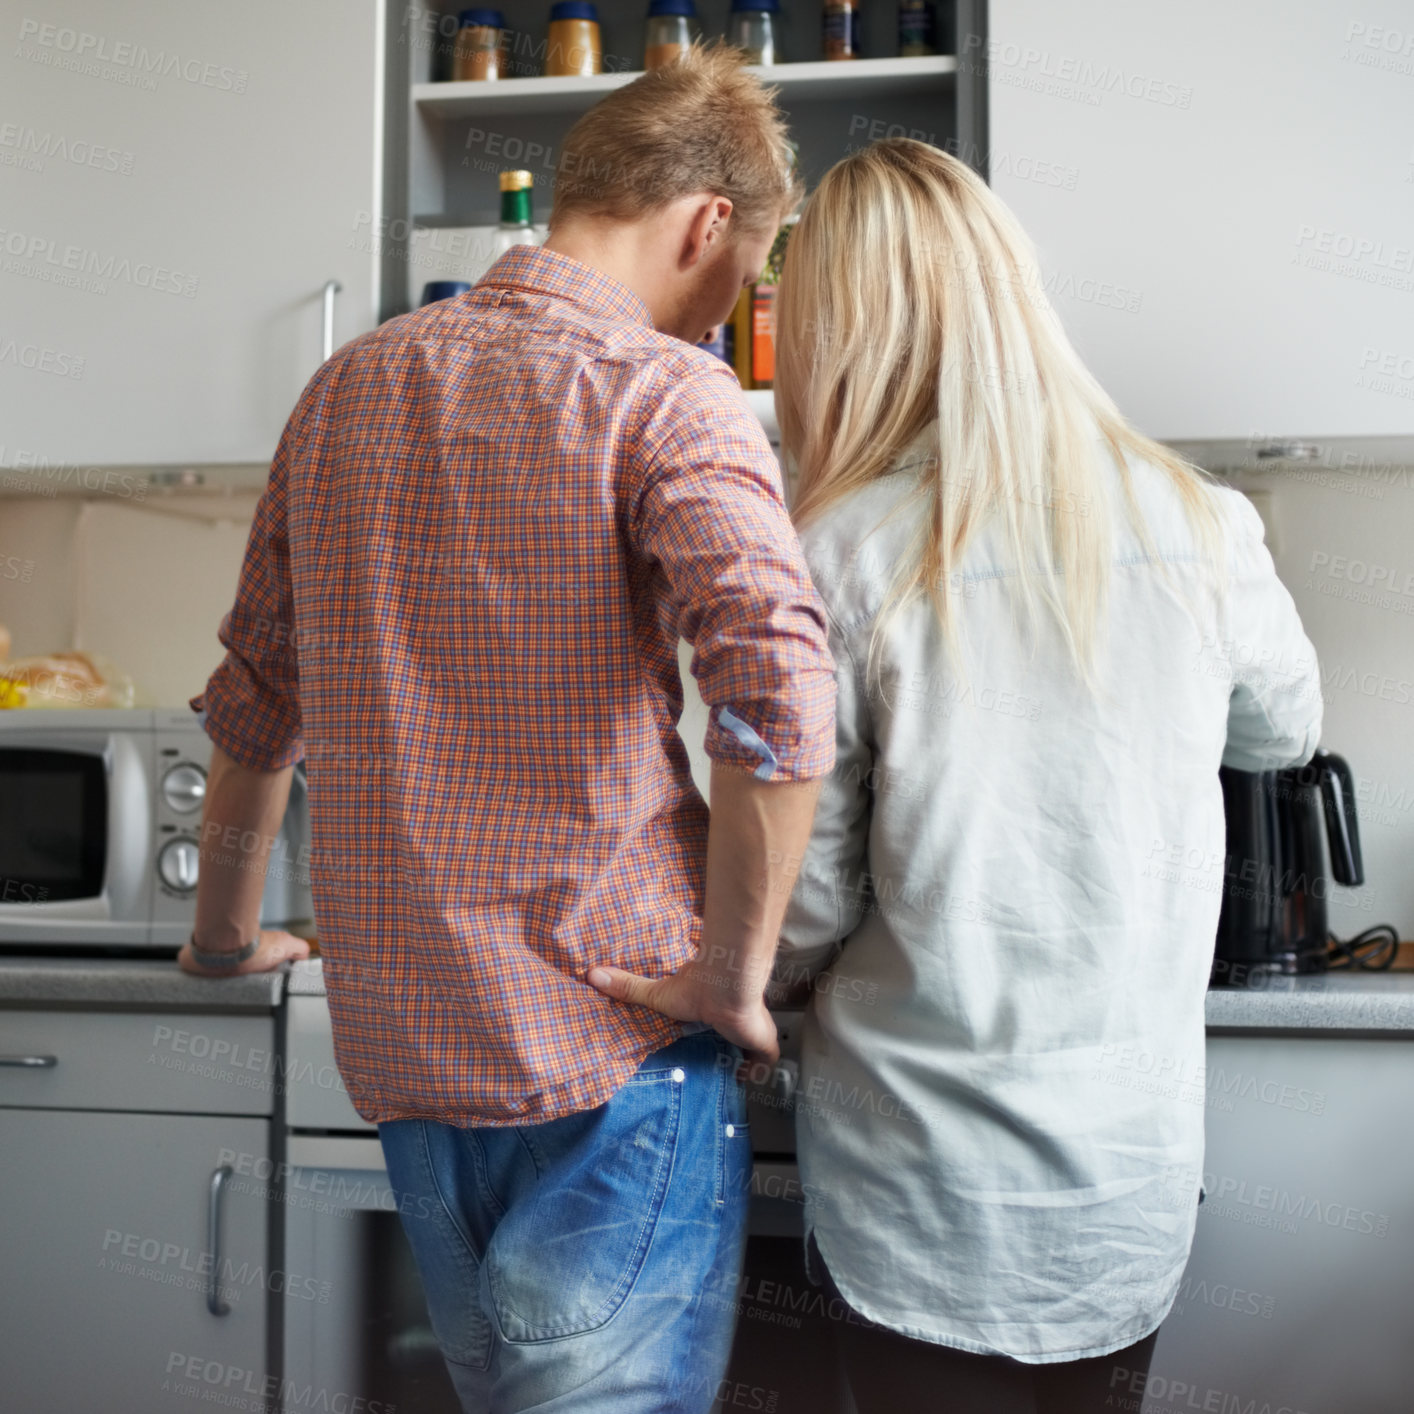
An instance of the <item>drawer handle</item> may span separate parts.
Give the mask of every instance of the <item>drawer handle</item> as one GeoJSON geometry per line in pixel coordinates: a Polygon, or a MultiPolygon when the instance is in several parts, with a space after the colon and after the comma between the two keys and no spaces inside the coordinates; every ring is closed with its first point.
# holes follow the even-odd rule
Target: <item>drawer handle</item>
{"type": "Polygon", "coordinates": [[[208,1214],[208,1249],[212,1257],[211,1278],[206,1297],[207,1308],[213,1316],[224,1316],[230,1313],[230,1308],[219,1296],[219,1281],[221,1268],[220,1231],[221,1201],[225,1183],[234,1175],[230,1165],[222,1165],[213,1171],[210,1180],[208,1214]]]}
{"type": "Polygon", "coordinates": [[[323,360],[328,361],[334,350],[334,317],[335,297],[343,288],[338,280],[330,279],[324,285],[322,291],[322,342],[323,360]]]}
{"type": "Polygon", "coordinates": [[[58,1065],[57,1055],[0,1055],[0,1066],[37,1069],[42,1068],[52,1068],[58,1065]]]}

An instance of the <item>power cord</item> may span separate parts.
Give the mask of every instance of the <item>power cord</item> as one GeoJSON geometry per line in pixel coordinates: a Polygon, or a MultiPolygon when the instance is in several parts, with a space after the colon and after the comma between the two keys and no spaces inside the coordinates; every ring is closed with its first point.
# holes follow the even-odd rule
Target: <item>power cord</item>
{"type": "Polygon", "coordinates": [[[1327,966],[1329,970],[1349,969],[1374,971],[1390,969],[1397,957],[1400,941],[1397,930],[1390,924],[1379,924],[1368,928],[1346,942],[1331,935],[1327,966]]]}

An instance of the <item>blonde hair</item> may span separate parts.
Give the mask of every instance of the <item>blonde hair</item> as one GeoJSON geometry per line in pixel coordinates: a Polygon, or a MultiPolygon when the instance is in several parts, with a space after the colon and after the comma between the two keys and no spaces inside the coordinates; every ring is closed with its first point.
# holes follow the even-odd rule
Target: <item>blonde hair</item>
{"type": "Polygon", "coordinates": [[[1079,674],[1089,681],[1108,587],[1113,534],[1101,438],[1118,465],[1128,509],[1147,551],[1154,547],[1136,500],[1126,455],[1159,467],[1178,494],[1201,547],[1217,561],[1220,521],[1205,474],[1132,428],[1081,363],[1045,298],[1033,248],[1009,210],[963,162],[919,141],[889,138],[836,163],[808,202],[787,249],[778,301],[775,400],[784,453],[797,470],[794,518],[802,527],[836,502],[894,469],[902,452],[917,442],[933,467],[904,507],[927,507],[912,554],[899,566],[876,625],[871,664],[888,618],[923,593],[931,597],[954,659],[960,659],[956,603],[963,589],[957,574],[968,546],[984,521],[999,523],[1016,568],[1015,599],[1028,626],[1047,616],[1057,625],[1079,674]]]}
{"type": "Polygon", "coordinates": [[[693,46],[671,63],[648,72],[604,98],[576,122],[563,143],[554,189],[551,224],[578,213],[633,220],[682,196],[704,191],[732,200],[735,228],[758,233],[773,227],[802,194],[789,149],[784,118],[775,103],[775,90],[767,90],[744,66],[741,52],[720,44],[693,46]]]}

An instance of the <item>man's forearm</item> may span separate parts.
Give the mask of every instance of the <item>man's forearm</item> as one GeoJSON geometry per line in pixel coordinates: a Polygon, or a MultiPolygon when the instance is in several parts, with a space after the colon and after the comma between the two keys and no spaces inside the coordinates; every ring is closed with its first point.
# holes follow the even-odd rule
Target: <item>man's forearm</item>
{"type": "Polygon", "coordinates": [[[203,951],[235,951],[258,934],[267,862],[283,821],[293,773],[293,766],[270,772],[251,771],[213,745],[204,807],[194,935],[203,951]]]}
{"type": "Polygon", "coordinates": [[[720,990],[724,1007],[743,1010],[759,1004],[768,979],[782,921],[801,858],[808,842],[821,782],[817,780],[801,783],[763,783],[748,773],[713,764],[711,779],[711,807],[702,944],[698,961],[702,976],[720,990]]]}

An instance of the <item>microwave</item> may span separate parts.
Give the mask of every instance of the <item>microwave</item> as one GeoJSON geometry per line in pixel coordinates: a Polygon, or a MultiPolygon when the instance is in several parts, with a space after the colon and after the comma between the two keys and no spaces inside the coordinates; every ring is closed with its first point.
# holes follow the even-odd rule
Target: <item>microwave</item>
{"type": "MultiPolygon", "coordinates": [[[[82,945],[171,952],[187,941],[194,924],[202,807],[212,746],[197,718],[189,709],[74,710],[0,710],[0,944],[40,948],[82,945]]],[[[307,794],[301,766],[296,772],[282,830],[270,858],[262,910],[263,926],[297,927],[312,922],[309,887],[307,794]]]]}

